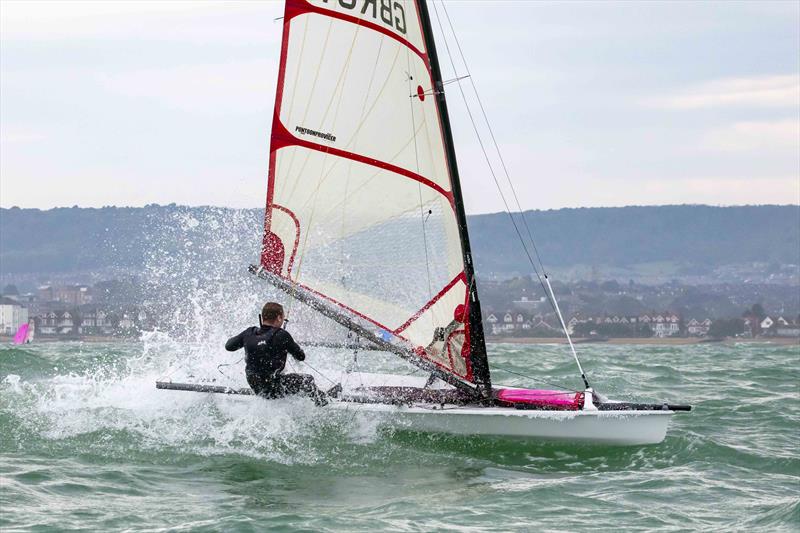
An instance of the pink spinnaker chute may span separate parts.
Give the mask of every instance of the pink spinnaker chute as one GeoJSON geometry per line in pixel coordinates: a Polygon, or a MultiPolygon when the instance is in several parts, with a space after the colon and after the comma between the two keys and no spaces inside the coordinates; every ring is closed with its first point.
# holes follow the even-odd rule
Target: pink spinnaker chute
{"type": "Polygon", "coordinates": [[[14,337],[13,342],[16,345],[25,343],[27,339],[28,335],[29,327],[29,323],[23,323],[18,329],[14,337]]]}
{"type": "Polygon", "coordinates": [[[496,394],[498,400],[511,404],[515,404],[528,405],[551,409],[572,410],[580,410],[583,404],[584,394],[580,392],[525,389],[499,389],[496,394]]]}

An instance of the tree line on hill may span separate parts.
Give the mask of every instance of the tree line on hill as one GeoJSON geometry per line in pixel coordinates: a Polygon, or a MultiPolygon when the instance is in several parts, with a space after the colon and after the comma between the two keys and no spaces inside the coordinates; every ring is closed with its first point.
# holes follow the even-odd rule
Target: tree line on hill
{"type": "MultiPolygon", "coordinates": [[[[686,265],[697,271],[713,269],[720,265],[755,262],[796,265],[800,260],[800,206],[756,206],[716,207],[699,205],[564,209],[526,212],[525,216],[536,237],[538,250],[548,266],[593,265],[621,266],[666,261],[686,265]]],[[[117,268],[140,269],[157,254],[184,253],[189,239],[199,263],[205,254],[226,253],[237,255],[243,265],[257,259],[264,209],[232,209],[212,207],[188,207],[171,204],[166,206],[83,208],[59,208],[47,210],[11,208],[0,209],[0,261],[4,273],[50,273],[106,270],[117,268]]],[[[529,273],[531,268],[506,212],[469,216],[468,222],[477,273],[484,276],[507,277],[515,273],[529,273]]]]}

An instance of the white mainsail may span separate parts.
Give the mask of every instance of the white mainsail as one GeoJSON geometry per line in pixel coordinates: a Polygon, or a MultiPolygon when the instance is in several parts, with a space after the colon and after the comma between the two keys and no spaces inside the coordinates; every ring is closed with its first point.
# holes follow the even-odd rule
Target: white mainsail
{"type": "Polygon", "coordinates": [[[373,325],[388,338],[402,339],[417,357],[466,383],[489,385],[478,304],[466,240],[466,230],[453,157],[447,151],[446,111],[441,89],[425,5],[412,0],[287,0],[271,140],[266,215],[261,267],[301,290],[309,291],[350,315],[373,325]]]}

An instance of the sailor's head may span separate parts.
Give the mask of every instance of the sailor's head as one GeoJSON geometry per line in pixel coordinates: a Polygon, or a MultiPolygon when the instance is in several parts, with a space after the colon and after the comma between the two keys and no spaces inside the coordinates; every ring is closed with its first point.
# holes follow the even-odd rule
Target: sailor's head
{"type": "Polygon", "coordinates": [[[264,304],[261,313],[261,319],[263,324],[281,328],[284,322],[284,310],[280,303],[273,302],[268,302],[264,304]]]}

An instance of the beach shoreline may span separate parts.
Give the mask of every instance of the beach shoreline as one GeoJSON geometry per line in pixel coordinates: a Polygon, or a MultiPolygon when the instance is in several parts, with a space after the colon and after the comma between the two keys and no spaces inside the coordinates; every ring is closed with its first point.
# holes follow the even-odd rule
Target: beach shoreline
{"type": "MultiPolygon", "coordinates": [[[[724,344],[729,345],[742,343],[751,344],[766,344],[783,346],[800,345],[800,338],[793,337],[728,338],[717,340],[688,337],[658,338],[653,337],[649,338],[604,338],[600,339],[584,338],[572,338],[574,345],[592,344],[631,345],[651,345],[672,346],[681,345],[724,344]]],[[[486,336],[486,342],[490,344],[519,344],[523,345],[546,344],[567,344],[566,338],[560,337],[514,337],[486,336]]],[[[81,342],[94,343],[134,342],[140,339],[108,336],[87,336],[78,338],[36,337],[33,343],[81,342]]],[[[11,343],[13,338],[9,336],[0,336],[0,344],[11,343]]]]}
{"type": "MultiPolygon", "coordinates": [[[[717,340],[702,338],[682,337],[666,338],[606,338],[602,339],[580,338],[573,338],[573,344],[602,344],[625,345],[662,345],[666,346],[700,344],[736,344],[740,343],[757,344],[768,344],[785,346],[796,345],[800,346],[800,338],[792,337],[786,337],[728,338],[717,340]]],[[[495,344],[567,344],[566,338],[560,337],[509,337],[487,336],[485,342],[495,344]]]]}

